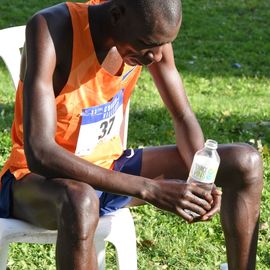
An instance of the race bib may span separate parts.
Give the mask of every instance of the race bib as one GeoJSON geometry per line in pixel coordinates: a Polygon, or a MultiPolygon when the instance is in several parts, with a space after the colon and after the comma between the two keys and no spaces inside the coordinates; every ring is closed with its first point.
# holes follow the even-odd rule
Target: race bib
{"type": "Polygon", "coordinates": [[[82,118],[80,130],[76,149],[75,154],[79,156],[83,156],[90,155],[97,145],[108,141],[120,136],[120,130],[123,119],[123,90],[120,90],[113,98],[110,102],[101,105],[83,109],[82,112],[82,118]]]}

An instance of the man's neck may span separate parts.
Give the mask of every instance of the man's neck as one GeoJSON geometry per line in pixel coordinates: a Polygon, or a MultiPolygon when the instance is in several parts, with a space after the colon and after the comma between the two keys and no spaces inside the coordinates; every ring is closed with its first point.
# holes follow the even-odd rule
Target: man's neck
{"type": "Polygon", "coordinates": [[[101,65],[101,63],[102,63],[113,46],[113,41],[111,37],[110,17],[108,12],[109,8],[107,7],[108,3],[105,3],[100,5],[94,6],[89,6],[88,12],[89,16],[89,22],[92,39],[94,46],[96,54],[101,65]]]}
{"type": "Polygon", "coordinates": [[[99,62],[101,66],[111,74],[114,75],[119,75],[122,73],[123,65],[123,60],[114,46],[113,40],[111,36],[111,21],[109,12],[109,3],[110,2],[95,6],[90,6],[88,10],[89,18],[89,22],[92,39],[94,46],[96,55],[99,62]]]}

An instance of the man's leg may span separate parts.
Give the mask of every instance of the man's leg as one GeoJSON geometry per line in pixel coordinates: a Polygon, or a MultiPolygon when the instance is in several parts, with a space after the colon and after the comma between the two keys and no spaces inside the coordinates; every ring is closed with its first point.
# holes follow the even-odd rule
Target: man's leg
{"type": "MultiPolygon", "coordinates": [[[[221,210],[221,221],[225,236],[228,261],[230,270],[242,270],[255,269],[256,252],[258,232],[258,224],[261,194],[262,190],[262,162],[259,154],[255,149],[248,145],[244,144],[234,144],[230,145],[220,145],[218,150],[221,160],[220,168],[217,177],[216,184],[221,187],[223,192],[221,210]]],[[[141,176],[148,177],[154,179],[178,179],[185,180],[188,176],[188,170],[181,159],[175,146],[169,146],[167,147],[161,147],[145,148],[143,152],[141,176]]],[[[135,199],[130,202],[129,206],[142,205],[142,201],[135,199]]]]}
{"type": "Polygon", "coordinates": [[[243,145],[225,146],[220,148],[219,152],[222,162],[217,178],[217,185],[222,187],[221,221],[225,237],[227,254],[229,269],[238,270],[251,270],[255,269],[256,261],[256,254],[258,235],[258,230],[261,194],[263,185],[262,162],[259,153],[249,146],[242,144],[243,145]]]}
{"type": "Polygon", "coordinates": [[[32,224],[49,229],[58,229],[58,235],[56,247],[56,261],[57,269],[61,269],[65,270],[72,269],[80,270],[87,269],[97,269],[97,262],[94,245],[94,237],[95,231],[99,218],[99,201],[94,190],[89,185],[75,181],[66,179],[47,179],[35,174],[30,174],[14,184],[13,201],[13,217],[27,221],[32,224]]]}

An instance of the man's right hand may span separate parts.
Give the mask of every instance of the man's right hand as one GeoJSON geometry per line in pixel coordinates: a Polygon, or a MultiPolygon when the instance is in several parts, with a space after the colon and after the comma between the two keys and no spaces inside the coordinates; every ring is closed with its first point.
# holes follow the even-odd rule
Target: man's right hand
{"type": "Polygon", "coordinates": [[[171,180],[153,180],[153,185],[150,192],[146,192],[144,200],[150,203],[159,208],[173,213],[181,217],[185,220],[190,223],[196,219],[184,211],[189,210],[196,213],[201,216],[203,216],[211,210],[213,201],[213,196],[207,192],[203,189],[193,184],[188,184],[187,181],[170,179],[171,180]]]}

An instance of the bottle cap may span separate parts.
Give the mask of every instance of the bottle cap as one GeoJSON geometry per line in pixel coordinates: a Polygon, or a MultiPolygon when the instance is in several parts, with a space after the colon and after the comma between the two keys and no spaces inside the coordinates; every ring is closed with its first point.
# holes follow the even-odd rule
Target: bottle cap
{"type": "Polygon", "coordinates": [[[205,145],[207,148],[215,150],[218,148],[218,144],[217,141],[211,139],[207,139],[209,140],[206,140],[205,145]]]}

